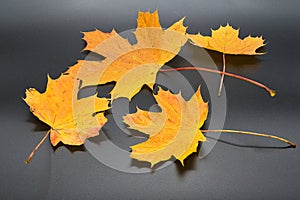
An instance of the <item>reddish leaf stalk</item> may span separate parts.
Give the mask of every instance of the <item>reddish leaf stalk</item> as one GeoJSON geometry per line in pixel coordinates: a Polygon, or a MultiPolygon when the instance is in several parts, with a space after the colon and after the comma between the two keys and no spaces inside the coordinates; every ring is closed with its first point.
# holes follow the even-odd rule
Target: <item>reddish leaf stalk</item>
{"type": "Polygon", "coordinates": [[[296,144],[290,141],[280,137],[273,135],[266,134],[253,132],[246,131],[232,130],[200,130],[203,132],[219,132],[232,133],[241,134],[257,136],[262,137],[270,138],[275,139],[281,141],[290,145],[291,147],[296,148],[296,144]]]}
{"type": "Polygon", "coordinates": [[[224,75],[236,78],[250,83],[262,88],[266,90],[270,95],[270,96],[274,97],[276,95],[276,91],[271,89],[265,85],[256,81],[250,79],[236,74],[225,72],[223,72],[216,70],[206,68],[198,67],[179,67],[181,68],[164,69],[160,69],[160,72],[180,71],[189,70],[197,70],[202,71],[219,74],[224,74],[224,75]]]}
{"type": "Polygon", "coordinates": [[[219,89],[218,94],[218,96],[221,96],[222,86],[223,86],[224,78],[226,70],[226,62],[225,55],[223,52],[222,56],[223,60],[223,69],[221,75],[222,73],[221,77],[219,89]]]}
{"type": "Polygon", "coordinates": [[[34,149],[30,154],[26,160],[25,163],[28,164],[29,164],[31,160],[35,153],[43,143],[46,139],[48,136],[50,132],[50,129],[45,135],[34,149]]]}

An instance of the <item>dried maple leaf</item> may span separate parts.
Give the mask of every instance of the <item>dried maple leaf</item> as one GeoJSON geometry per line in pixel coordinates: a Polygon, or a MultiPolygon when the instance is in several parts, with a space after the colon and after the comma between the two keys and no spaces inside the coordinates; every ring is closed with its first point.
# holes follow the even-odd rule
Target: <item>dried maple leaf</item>
{"type": "MultiPolygon", "coordinates": [[[[231,26],[228,23],[225,27],[221,26],[216,30],[212,30],[211,36],[204,36],[199,33],[195,35],[191,34],[188,34],[189,39],[191,40],[192,44],[208,49],[216,51],[223,53],[223,68],[218,95],[220,96],[222,88],[225,72],[226,74],[226,65],[225,54],[244,55],[261,55],[265,53],[260,53],[256,52],[257,49],[265,45],[262,36],[258,37],[253,37],[249,36],[243,39],[239,39],[239,29],[235,29],[231,26]]],[[[274,90],[267,90],[272,97],[276,94],[274,90]]]]}
{"type": "Polygon", "coordinates": [[[181,48],[187,42],[186,31],[186,27],[183,26],[183,22],[184,18],[175,23],[166,30],[162,29],[159,21],[158,10],[153,13],[147,12],[138,12],[137,28],[134,33],[138,42],[132,45],[126,40],[113,30],[111,33],[107,33],[97,30],[90,32],[84,32],[84,36],[83,38],[87,43],[85,50],[89,50],[105,57],[104,61],[85,61],[85,63],[82,67],[82,70],[79,74],[79,78],[83,81],[82,86],[102,84],[115,81],[117,83],[111,93],[111,98],[115,99],[119,97],[125,97],[131,99],[141,88],[145,84],[150,86],[155,82],[157,71],[167,62],[177,55],[181,48]]]}
{"type": "MultiPolygon", "coordinates": [[[[108,101],[104,98],[97,98],[97,94],[91,97],[81,99],[77,99],[77,94],[79,85],[79,81],[77,78],[77,73],[83,61],[80,61],[72,67],[71,67],[57,79],[53,80],[49,76],[46,90],[43,94],[32,88],[26,90],[26,97],[24,100],[30,107],[31,112],[42,121],[50,126],[51,128],[42,141],[50,134],[51,142],[53,146],[57,145],[60,141],[65,144],[72,145],[79,145],[83,144],[86,138],[92,137],[98,135],[98,131],[107,121],[103,113],[93,114],[96,111],[108,110],[108,101]]],[[[32,155],[27,161],[29,162],[32,155]]],[[[33,153],[37,150],[35,149],[33,153]]]]}
{"type": "Polygon", "coordinates": [[[163,112],[149,112],[138,109],[136,113],[127,115],[123,117],[125,123],[129,125],[129,128],[134,129],[147,134],[150,136],[148,140],[144,142],[131,147],[132,149],[131,157],[141,161],[145,161],[150,162],[152,166],[162,161],[168,160],[172,156],[181,161],[182,165],[184,165],[184,159],[189,155],[197,150],[198,142],[207,140],[200,130],[200,129],[207,117],[208,113],[208,104],[204,102],[201,96],[200,89],[192,96],[190,100],[186,101],[183,99],[180,93],[176,95],[171,93],[168,91],[159,90],[157,95],[154,96],[158,104],[161,108],[163,112]]]}

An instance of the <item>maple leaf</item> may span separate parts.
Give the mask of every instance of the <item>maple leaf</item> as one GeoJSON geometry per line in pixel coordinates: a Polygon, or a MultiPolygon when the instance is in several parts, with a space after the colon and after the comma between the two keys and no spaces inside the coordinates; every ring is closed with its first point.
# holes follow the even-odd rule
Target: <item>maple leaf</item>
{"type": "Polygon", "coordinates": [[[253,37],[249,36],[243,39],[239,39],[239,29],[235,29],[231,26],[228,23],[225,27],[221,26],[216,30],[211,30],[212,32],[211,36],[204,36],[199,33],[195,35],[191,34],[188,34],[189,39],[191,40],[193,44],[207,49],[218,51],[225,54],[244,55],[260,55],[265,53],[257,53],[256,50],[261,47],[265,45],[262,36],[258,37],[253,37]]]}
{"type": "Polygon", "coordinates": [[[128,124],[130,129],[134,129],[147,134],[150,136],[148,140],[139,144],[132,146],[132,150],[131,157],[141,161],[146,161],[151,163],[151,167],[158,163],[170,159],[172,155],[184,165],[184,159],[189,155],[197,150],[198,142],[207,140],[200,130],[200,129],[207,117],[208,113],[208,103],[204,102],[201,96],[199,87],[198,91],[192,96],[190,100],[186,101],[183,99],[180,93],[176,95],[164,90],[160,89],[157,95],[154,96],[158,104],[161,108],[163,112],[149,112],[138,109],[136,113],[127,115],[123,117],[124,123],[128,124]]]}
{"type": "MultiPolygon", "coordinates": [[[[228,23],[225,27],[221,26],[216,30],[212,30],[211,36],[204,36],[199,33],[195,35],[191,34],[187,34],[192,44],[208,49],[216,51],[223,53],[223,69],[220,84],[218,95],[220,96],[222,88],[225,72],[226,74],[226,63],[225,54],[242,55],[261,55],[265,53],[260,53],[256,52],[257,49],[265,45],[262,36],[258,37],[253,37],[249,36],[243,39],[239,39],[239,29],[235,29],[231,26],[228,23]]],[[[276,94],[274,90],[267,90],[272,97],[276,94]]]]}
{"type": "Polygon", "coordinates": [[[163,30],[159,21],[158,10],[152,13],[148,12],[139,12],[137,20],[137,28],[134,33],[138,43],[131,45],[128,40],[121,37],[114,29],[109,33],[105,33],[99,30],[84,33],[83,39],[88,43],[84,50],[89,50],[105,57],[103,61],[86,61],[82,68],[79,78],[83,81],[82,87],[93,85],[103,84],[115,81],[116,85],[111,92],[111,100],[115,99],[119,97],[125,97],[130,99],[141,89],[144,84],[151,86],[155,81],[157,73],[163,65],[177,55],[181,48],[187,42],[186,29],[183,24],[184,18],[173,24],[167,29],[163,30]]]}
{"type": "Polygon", "coordinates": [[[49,134],[50,134],[51,145],[56,146],[60,141],[65,144],[72,145],[80,145],[84,143],[85,139],[99,134],[99,130],[107,121],[103,113],[99,113],[94,116],[93,114],[97,111],[108,110],[108,101],[104,98],[97,98],[97,94],[91,97],[81,99],[77,99],[77,94],[79,85],[79,81],[77,78],[77,73],[83,61],[79,61],[78,63],[71,67],[57,79],[53,80],[48,75],[48,81],[46,89],[44,93],[40,93],[35,88],[30,88],[26,90],[26,97],[24,100],[30,107],[31,112],[42,121],[50,126],[51,128],[44,138],[49,134]]]}

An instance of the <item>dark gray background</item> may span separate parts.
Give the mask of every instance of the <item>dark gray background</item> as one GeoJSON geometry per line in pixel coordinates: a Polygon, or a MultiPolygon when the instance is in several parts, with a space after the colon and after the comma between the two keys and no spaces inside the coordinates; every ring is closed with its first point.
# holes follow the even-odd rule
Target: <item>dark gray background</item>
{"type": "MultiPolygon", "coordinates": [[[[263,35],[268,43],[264,50],[269,54],[255,58],[242,56],[228,57],[228,71],[259,80],[276,89],[279,95],[272,99],[264,90],[244,82],[227,77],[225,83],[228,101],[228,109],[225,128],[273,133],[300,144],[299,105],[300,98],[299,75],[300,71],[299,62],[300,41],[299,14],[300,2],[296,0],[256,0],[248,1],[234,0],[188,1],[168,0],[158,2],[152,1],[98,1],[94,0],[42,1],[27,0],[27,1],[8,0],[0,2],[0,24],[1,98],[0,102],[1,112],[0,118],[1,136],[0,195],[1,199],[109,199],[264,199],[300,199],[300,165],[299,149],[248,148],[227,144],[225,141],[241,145],[281,147],[286,145],[276,141],[228,134],[224,134],[211,153],[204,160],[198,160],[196,155],[187,159],[187,168],[182,168],[178,163],[151,174],[127,174],[113,170],[96,161],[88,152],[62,146],[53,149],[48,141],[41,147],[29,166],[25,166],[24,160],[48,128],[31,115],[27,106],[21,99],[26,88],[35,87],[42,92],[45,88],[47,72],[54,78],[80,58],[85,58],[80,52],[84,45],[80,31],[86,31],[98,28],[104,31],[109,31],[114,27],[118,32],[134,28],[136,24],[137,10],[143,11],[159,9],[161,24],[166,27],[186,15],[185,25],[189,26],[188,32],[193,33],[200,31],[204,34],[210,34],[210,27],[216,28],[229,22],[235,27],[240,27],[242,37],[248,34],[263,35]]],[[[217,64],[220,65],[219,54],[211,53],[217,64]]]]}

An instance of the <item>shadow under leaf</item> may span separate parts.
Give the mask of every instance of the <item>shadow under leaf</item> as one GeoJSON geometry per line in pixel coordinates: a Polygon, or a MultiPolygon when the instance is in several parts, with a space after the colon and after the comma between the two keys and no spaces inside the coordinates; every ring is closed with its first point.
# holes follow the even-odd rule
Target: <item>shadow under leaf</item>
{"type": "Polygon", "coordinates": [[[188,156],[184,161],[184,167],[179,160],[176,160],[175,163],[177,170],[177,174],[180,176],[184,176],[187,172],[192,170],[196,170],[196,165],[199,160],[199,154],[202,142],[201,144],[200,142],[197,148],[197,151],[188,156]]]}
{"type": "MultiPolygon", "coordinates": [[[[233,73],[241,73],[247,70],[247,72],[256,72],[259,67],[259,65],[258,64],[262,61],[257,57],[259,56],[251,55],[227,55],[226,53],[226,67],[228,70],[226,71],[229,71],[233,73]]],[[[207,51],[218,67],[221,71],[223,64],[222,57],[222,53],[210,50],[207,50],[207,51]]]]}
{"type": "Polygon", "coordinates": [[[45,123],[41,121],[36,117],[34,115],[30,114],[27,119],[26,122],[27,122],[31,123],[35,125],[35,128],[32,130],[35,132],[40,132],[44,131],[46,132],[51,129],[51,127],[45,123]]]}
{"type": "Polygon", "coordinates": [[[78,151],[85,152],[86,150],[84,146],[84,145],[75,146],[71,145],[66,145],[61,142],[59,143],[55,146],[52,146],[53,152],[54,152],[58,149],[62,147],[64,147],[70,151],[71,153],[78,152],[78,151]]]}

